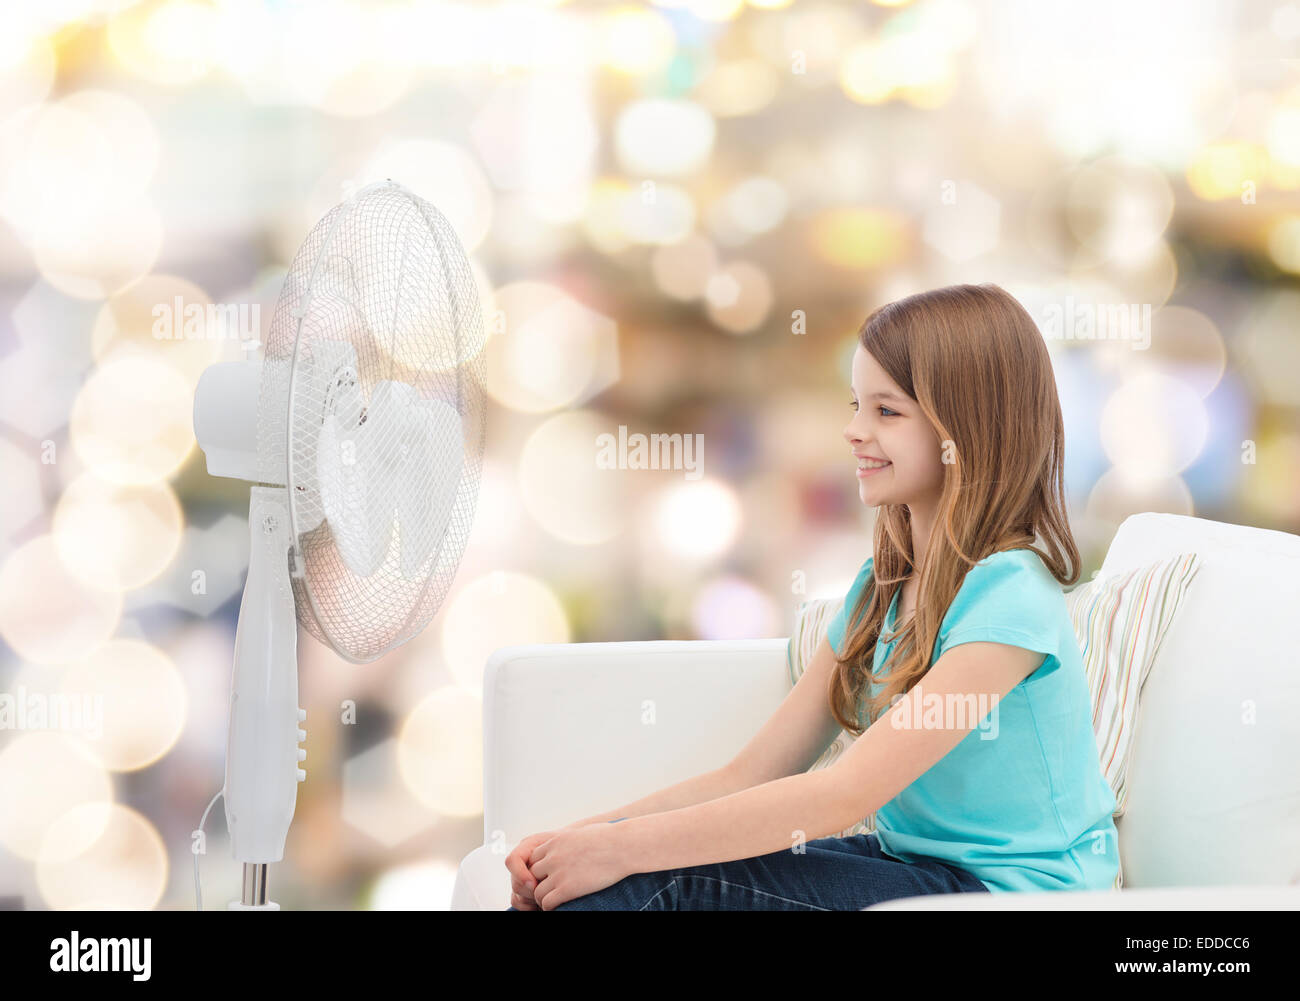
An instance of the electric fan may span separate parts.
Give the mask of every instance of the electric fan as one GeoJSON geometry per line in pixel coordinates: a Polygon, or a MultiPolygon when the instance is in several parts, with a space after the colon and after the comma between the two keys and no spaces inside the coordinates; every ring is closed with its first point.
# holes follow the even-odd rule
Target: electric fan
{"type": "Polygon", "coordinates": [[[305,711],[298,706],[297,622],[349,662],[368,663],[415,636],[435,614],[449,589],[467,541],[478,493],[485,428],[482,307],[466,255],[451,225],[434,206],[390,180],[363,187],[322,217],[299,248],[283,284],[261,359],[212,365],[203,372],[196,389],[193,426],[211,475],[250,480],[250,557],[235,640],[225,778],[222,796],[234,859],[243,863],[243,893],[230,909],[279,909],[267,896],[267,865],[282,860],[305,757],[305,711]]]}

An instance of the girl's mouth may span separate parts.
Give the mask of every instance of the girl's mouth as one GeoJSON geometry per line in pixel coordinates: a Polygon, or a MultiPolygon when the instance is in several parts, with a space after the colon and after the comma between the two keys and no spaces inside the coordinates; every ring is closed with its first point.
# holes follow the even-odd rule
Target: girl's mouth
{"type": "Polygon", "coordinates": [[[891,462],[887,462],[880,464],[870,463],[864,467],[860,465],[857,469],[857,477],[863,478],[879,472],[892,466],[891,462]]]}

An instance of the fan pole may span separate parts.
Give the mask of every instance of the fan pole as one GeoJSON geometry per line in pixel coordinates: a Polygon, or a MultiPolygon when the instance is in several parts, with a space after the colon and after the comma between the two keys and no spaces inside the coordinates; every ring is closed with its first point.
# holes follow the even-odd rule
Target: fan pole
{"type": "Polygon", "coordinates": [[[283,859],[285,839],[295,811],[297,786],[307,775],[299,765],[307,752],[298,746],[307,735],[299,726],[306,714],[297,704],[296,613],[288,569],[292,542],[286,489],[253,485],[250,491],[250,543],[249,570],[241,602],[233,667],[224,800],[233,858],[244,864],[242,900],[230,903],[230,909],[278,910],[280,905],[267,900],[266,879],[268,864],[283,859]]]}

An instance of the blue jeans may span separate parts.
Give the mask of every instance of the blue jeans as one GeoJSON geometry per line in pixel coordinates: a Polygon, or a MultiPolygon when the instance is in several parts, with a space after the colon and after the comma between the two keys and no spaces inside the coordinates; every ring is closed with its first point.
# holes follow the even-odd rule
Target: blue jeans
{"type": "Polygon", "coordinates": [[[633,874],[606,888],[559,904],[552,910],[627,911],[695,910],[699,911],[790,910],[796,911],[857,910],[885,900],[935,893],[988,892],[987,886],[969,871],[932,859],[909,863],[882,852],[874,832],[843,838],[827,837],[806,842],[804,854],[787,849],[751,858],[633,874]]]}

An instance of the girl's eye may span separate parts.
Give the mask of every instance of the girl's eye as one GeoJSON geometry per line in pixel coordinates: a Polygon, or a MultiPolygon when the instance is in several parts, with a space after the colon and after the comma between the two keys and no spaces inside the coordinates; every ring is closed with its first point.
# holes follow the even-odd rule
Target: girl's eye
{"type": "MultiPolygon", "coordinates": [[[[881,416],[898,416],[898,413],[882,405],[876,409],[888,412],[882,414],[881,416]]],[[[850,403],[851,406],[856,412],[859,408],[859,403],[855,400],[851,400],[850,403]]]]}

